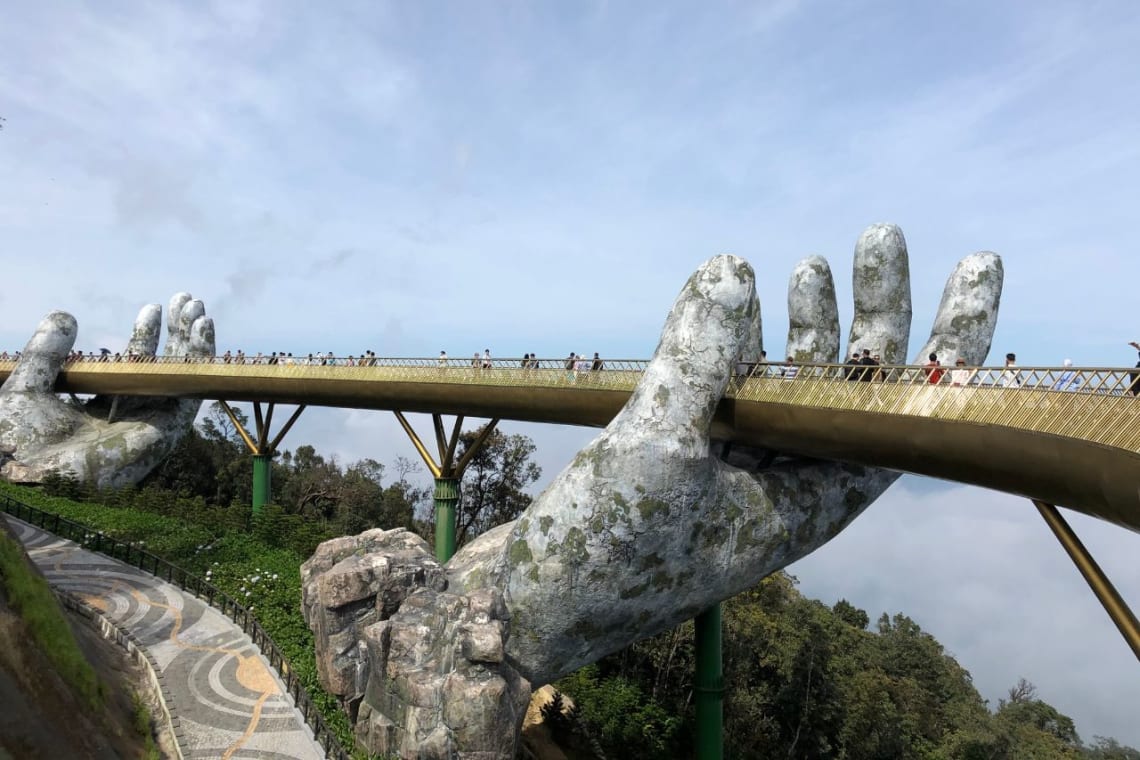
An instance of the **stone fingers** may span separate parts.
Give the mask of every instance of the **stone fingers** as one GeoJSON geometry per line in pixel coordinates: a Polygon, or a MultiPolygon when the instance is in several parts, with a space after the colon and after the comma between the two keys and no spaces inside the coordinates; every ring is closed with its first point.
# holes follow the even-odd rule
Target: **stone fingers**
{"type": "Polygon", "coordinates": [[[836,361],[839,349],[839,316],[833,277],[828,262],[822,256],[811,256],[800,261],[794,269],[789,282],[788,297],[789,328],[786,352],[796,362],[828,363],[836,361]]]}
{"type": "Polygon", "coordinates": [[[204,304],[201,300],[195,299],[188,293],[180,292],[173,296],[168,307],[167,340],[164,352],[166,356],[188,356],[200,358],[215,356],[215,337],[213,321],[205,316],[206,312],[204,304]]]}
{"type": "Polygon", "coordinates": [[[849,336],[848,351],[844,359],[864,349],[880,355],[883,364],[903,364],[906,360],[912,313],[908,254],[905,240],[901,230],[894,224],[875,224],[864,230],[856,244],[853,271],[854,316],[849,336]]]}
{"type": "Polygon", "coordinates": [[[53,311],[42,319],[32,337],[27,343],[13,372],[0,388],[0,392],[29,392],[52,393],[58,373],[73,347],[77,334],[77,323],[73,315],[60,311],[53,311]]]}
{"type": "Polygon", "coordinates": [[[916,363],[924,363],[930,353],[936,353],[942,365],[952,365],[957,358],[964,358],[968,366],[980,366],[986,361],[996,326],[1002,291],[1004,275],[1002,260],[995,252],[983,251],[971,255],[961,260],[947,281],[930,337],[916,358],[916,363]]]}
{"type": "Polygon", "coordinates": [[[739,358],[744,362],[753,363],[760,361],[763,351],[762,317],[759,297],[753,292],[751,309],[753,316],[750,322],[745,342],[739,354],[739,358]]]}
{"type": "Polygon", "coordinates": [[[164,352],[166,356],[180,356],[183,352],[183,333],[180,328],[183,309],[192,298],[189,293],[180,292],[173,295],[168,305],[167,316],[167,339],[164,352]]]}
{"type": "Polygon", "coordinates": [[[657,349],[630,400],[607,428],[605,437],[633,444],[650,439],[658,446],[672,448],[683,457],[707,456],[709,431],[714,412],[727,387],[735,360],[746,347],[751,332],[758,329],[754,274],[750,265],[739,257],[723,255],[709,260],[692,275],[677,298],[667,318],[657,349]]]}
{"type": "Polygon", "coordinates": [[[215,333],[213,320],[205,316],[198,316],[190,325],[186,348],[187,355],[199,358],[206,358],[215,356],[215,333]]]}
{"type": "Polygon", "coordinates": [[[483,548],[499,560],[480,559],[473,550],[456,556],[467,585],[479,580],[469,567],[486,566],[507,587],[513,619],[508,657],[525,678],[544,683],[629,642],[640,626],[653,628],[658,610],[672,620],[672,610],[698,604],[701,593],[696,586],[674,584],[688,563],[684,553],[693,521],[715,517],[705,512],[710,481],[709,432],[713,414],[726,389],[735,360],[745,348],[758,320],[753,271],[747,263],[733,256],[719,256],[705,263],[686,283],[667,318],[657,350],[628,404],[593,443],[584,448],[509,530],[483,548]],[[638,576],[614,568],[631,565],[636,568],[655,567],[661,583],[651,587],[638,576]]]}
{"type": "Polygon", "coordinates": [[[162,313],[162,307],[158,304],[148,304],[141,309],[135,321],[131,337],[127,346],[127,355],[144,356],[154,356],[157,351],[160,336],[162,313]]]}

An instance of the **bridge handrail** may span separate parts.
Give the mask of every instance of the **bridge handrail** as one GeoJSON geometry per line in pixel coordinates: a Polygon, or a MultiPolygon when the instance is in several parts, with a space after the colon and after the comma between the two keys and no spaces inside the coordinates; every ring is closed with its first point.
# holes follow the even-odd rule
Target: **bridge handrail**
{"type": "MultiPolygon", "coordinates": [[[[1140,409],[1135,394],[1140,391],[1140,368],[1013,367],[928,367],[912,365],[782,364],[739,364],[725,394],[729,399],[818,409],[938,419],[951,422],[1017,427],[1029,432],[1062,436],[1140,453],[1140,409]]],[[[496,366],[491,369],[439,366],[437,358],[381,359],[371,366],[228,364],[218,358],[192,359],[161,357],[152,362],[78,362],[68,365],[60,379],[71,387],[100,388],[99,379],[123,376],[123,382],[108,382],[109,387],[140,387],[137,378],[150,376],[145,395],[160,395],[165,384],[180,385],[183,395],[196,393],[175,378],[201,378],[200,398],[256,397],[263,384],[278,380],[303,381],[291,387],[297,404],[321,395],[313,381],[335,383],[341,397],[359,398],[366,405],[384,393],[374,394],[368,384],[400,384],[397,395],[408,393],[410,385],[448,385],[482,389],[540,389],[579,393],[630,393],[640,380],[647,361],[632,359],[607,360],[603,370],[567,370],[563,360],[537,360],[526,367],[496,366]]],[[[0,379],[6,376],[6,367],[0,362],[0,379]]]]}
{"type": "MultiPolygon", "coordinates": [[[[286,359],[273,362],[269,357],[247,358],[241,362],[220,357],[84,357],[65,361],[64,371],[127,371],[147,372],[151,367],[161,367],[165,373],[182,366],[191,373],[206,365],[277,375],[293,371],[337,372],[342,377],[346,370],[368,380],[371,369],[434,370],[439,374],[428,374],[418,379],[487,384],[522,384],[549,385],[551,379],[574,381],[584,378],[600,381],[602,386],[631,387],[637,383],[628,374],[644,372],[648,359],[606,359],[596,370],[591,359],[572,366],[567,359],[534,359],[512,358],[492,360],[491,367],[460,359],[373,357],[324,357],[309,362],[307,358],[286,359]]],[[[1032,366],[1011,368],[992,366],[967,366],[877,365],[872,367],[830,363],[740,363],[733,369],[734,382],[727,393],[734,396],[744,381],[780,379],[868,379],[881,382],[918,384],[931,383],[935,375],[939,385],[987,386],[1015,389],[1120,394],[1140,391],[1140,367],[1066,367],[1032,366]],[[964,372],[961,382],[956,375],[964,372]]],[[[0,373],[7,374],[15,367],[15,359],[0,359],[0,373]]]]}
{"type": "Polygon", "coordinates": [[[267,634],[247,608],[205,580],[147,551],[112,537],[83,524],[21,502],[6,494],[0,494],[0,510],[44,530],[74,542],[87,549],[126,563],[166,581],[197,597],[227,616],[247,634],[282,678],[289,694],[317,741],[332,760],[351,760],[350,752],[345,751],[324,720],[305,687],[297,676],[272,638],[267,634]]]}

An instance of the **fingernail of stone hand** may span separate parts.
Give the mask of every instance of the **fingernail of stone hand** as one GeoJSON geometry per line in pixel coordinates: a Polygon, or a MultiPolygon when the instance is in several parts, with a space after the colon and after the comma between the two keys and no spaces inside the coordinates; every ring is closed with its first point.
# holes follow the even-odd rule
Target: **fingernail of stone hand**
{"type": "Polygon", "coordinates": [[[1000,256],[994,252],[984,251],[970,255],[961,260],[947,281],[930,338],[915,361],[922,363],[930,353],[937,353],[942,364],[952,364],[957,357],[964,358],[969,366],[978,366],[984,363],[988,355],[997,320],[1005,271],[1000,256]]]}
{"type": "Polygon", "coordinates": [[[787,354],[799,362],[834,362],[838,356],[840,332],[838,310],[833,276],[827,260],[820,256],[810,256],[798,262],[790,278],[788,292],[789,328],[787,346],[787,354]]]}
{"type": "Polygon", "coordinates": [[[77,323],[73,315],[60,311],[53,311],[42,319],[32,337],[28,342],[15,369],[0,390],[13,391],[49,392],[53,389],[58,372],[64,360],[73,347],[77,334],[77,323]]]}
{"type": "Polygon", "coordinates": [[[853,272],[854,316],[849,338],[848,354],[866,349],[881,355],[883,363],[892,364],[904,363],[906,359],[912,313],[908,255],[905,239],[900,228],[893,224],[875,224],[865,229],[856,245],[853,272]]]}

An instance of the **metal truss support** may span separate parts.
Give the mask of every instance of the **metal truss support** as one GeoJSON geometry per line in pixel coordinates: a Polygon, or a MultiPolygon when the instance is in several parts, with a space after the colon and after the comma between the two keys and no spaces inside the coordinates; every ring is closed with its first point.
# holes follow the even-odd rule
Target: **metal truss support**
{"type": "Polygon", "coordinates": [[[699,760],[723,760],[723,710],[724,684],[722,660],[722,604],[718,603],[695,617],[695,666],[696,756],[699,760]]]}
{"type": "Polygon", "coordinates": [[[1104,573],[1055,506],[1036,500],[1032,501],[1075,564],[1138,659],[1140,659],[1140,623],[1104,573]]]}
{"type": "Polygon", "coordinates": [[[462,475],[473,457],[485,443],[497,426],[499,418],[492,419],[482,429],[478,437],[456,462],[456,456],[464,415],[456,416],[450,435],[446,433],[441,415],[433,413],[432,418],[439,460],[438,464],[402,412],[396,411],[394,414],[435,479],[434,501],[435,513],[435,548],[437,561],[444,564],[455,554],[457,534],[456,521],[462,475]]]}
{"type": "Polygon", "coordinates": [[[251,433],[245,429],[233,410],[225,400],[219,402],[253,457],[252,512],[255,516],[261,513],[263,505],[272,502],[272,459],[276,452],[278,446],[304,410],[304,405],[298,406],[286,422],[274,437],[270,438],[270,428],[275,408],[275,403],[269,403],[263,415],[261,402],[254,402],[255,434],[251,433]]]}

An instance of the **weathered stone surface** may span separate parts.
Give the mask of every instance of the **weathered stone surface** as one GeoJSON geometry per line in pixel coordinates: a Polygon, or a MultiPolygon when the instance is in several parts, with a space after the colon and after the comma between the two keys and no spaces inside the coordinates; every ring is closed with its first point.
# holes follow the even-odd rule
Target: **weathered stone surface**
{"type": "Polygon", "coordinates": [[[486,586],[467,594],[447,593],[443,568],[435,561],[426,542],[406,530],[374,530],[325,542],[302,567],[302,599],[306,620],[315,634],[319,677],[325,689],[339,696],[354,719],[356,742],[370,752],[409,758],[449,758],[512,757],[530,693],[530,685],[504,659],[509,613],[500,590],[486,586]]]}
{"type": "Polygon", "coordinates": [[[952,365],[958,357],[964,358],[968,366],[976,366],[984,363],[990,349],[992,336],[995,329],[1004,277],[1003,262],[995,252],[983,251],[968,256],[959,263],[947,281],[930,338],[916,356],[915,361],[921,364],[931,352],[937,353],[943,365],[952,365]]]}
{"type": "Polygon", "coordinates": [[[794,269],[789,282],[788,297],[789,331],[785,356],[791,356],[795,362],[835,362],[838,357],[840,334],[838,310],[833,276],[828,262],[822,256],[811,256],[800,261],[794,269]]]}
{"type": "Polygon", "coordinates": [[[423,587],[440,590],[445,586],[444,573],[424,540],[410,531],[399,529],[386,531],[376,529],[354,536],[337,538],[321,544],[314,555],[301,566],[303,614],[316,639],[318,675],[324,689],[341,697],[351,715],[365,691],[369,675],[367,647],[388,646],[388,629],[372,625],[388,619],[411,593],[423,587]]]}
{"type": "Polygon", "coordinates": [[[460,634],[461,652],[464,658],[472,662],[481,663],[497,664],[503,661],[503,624],[498,620],[485,623],[473,623],[460,628],[460,634]]]}
{"type": "Polygon", "coordinates": [[[855,309],[849,339],[847,356],[867,348],[873,354],[881,354],[884,364],[901,364],[906,362],[908,343],[912,312],[908,255],[904,236],[899,228],[892,224],[875,224],[865,229],[856,244],[853,271],[853,286],[855,309]]]}
{"type": "MultiPolygon", "coordinates": [[[[673,626],[743,590],[830,540],[893,483],[898,473],[831,462],[791,460],[763,450],[710,441],[712,415],[726,388],[736,359],[759,351],[759,309],[751,267],[738,258],[720,255],[703,265],[683,288],[668,317],[655,355],[628,404],[594,442],[587,446],[516,521],[486,533],[461,550],[446,567],[447,584],[394,594],[387,619],[356,627],[358,646],[317,633],[332,649],[317,656],[335,661],[364,651],[368,678],[355,731],[368,751],[423,758],[512,758],[531,683],[546,683],[637,640],[673,626]]],[[[856,251],[854,342],[896,363],[904,360],[910,326],[909,264],[903,235],[892,225],[876,225],[863,234],[856,251]]],[[[934,350],[980,363],[988,351],[1000,299],[1001,263],[992,253],[967,257],[952,275],[925,352],[934,350]]],[[[799,361],[835,361],[840,334],[834,284],[826,260],[813,256],[797,266],[789,291],[789,352],[799,361]]],[[[305,571],[306,584],[353,609],[375,575],[392,566],[395,550],[369,538],[339,539],[305,571]]],[[[324,623],[309,615],[316,632],[324,623]]]]}
{"type": "MultiPolygon", "coordinates": [[[[754,301],[751,269],[741,260],[725,256],[710,260],[684,287],[669,316],[651,366],[625,409],[556,479],[510,530],[473,548],[478,558],[461,551],[447,568],[452,588],[488,583],[505,587],[512,627],[505,658],[533,683],[545,683],[643,637],[671,627],[817,548],[838,533],[897,478],[896,473],[829,462],[792,463],[737,446],[730,464],[710,454],[709,418],[726,385],[732,357],[748,342],[754,301]]],[[[857,249],[855,340],[873,340],[886,359],[902,362],[910,327],[909,264],[901,232],[891,225],[875,225],[864,234],[857,249]]],[[[952,279],[956,295],[944,300],[931,345],[962,345],[979,362],[987,351],[1000,297],[1000,269],[991,262],[972,266],[972,256],[952,279]],[[966,313],[988,315],[988,319],[954,319],[966,313]]],[[[794,276],[789,299],[795,322],[792,353],[809,360],[834,360],[838,344],[837,308],[827,263],[817,257],[803,262],[794,276]]]]}
{"type": "MultiPolygon", "coordinates": [[[[201,403],[195,400],[120,398],[114,421],[108,421],[111,398],[95,398],[85,404],[63,402],[52,390],[59,371],[74,345],[79,328],[72,315],[57,311],[46,315],[25,348],[14,371],[0,389],[0,445],[16,448],[14,457],[0,465],[0,477],[15,482],[39,482],[52,472],[68,474],[102,487],[118,487],[139,482],[175,447],[191,426],[201,403]]],[[[168,322],[167,355],[205,357],[214,355],[214,328],[201,302],[184,296],[178,317],[168,322]]],[[[161,326],[161,308],[151,305],[142,309],[127,348],[141,354],[154,355],[161,326]]]]}

